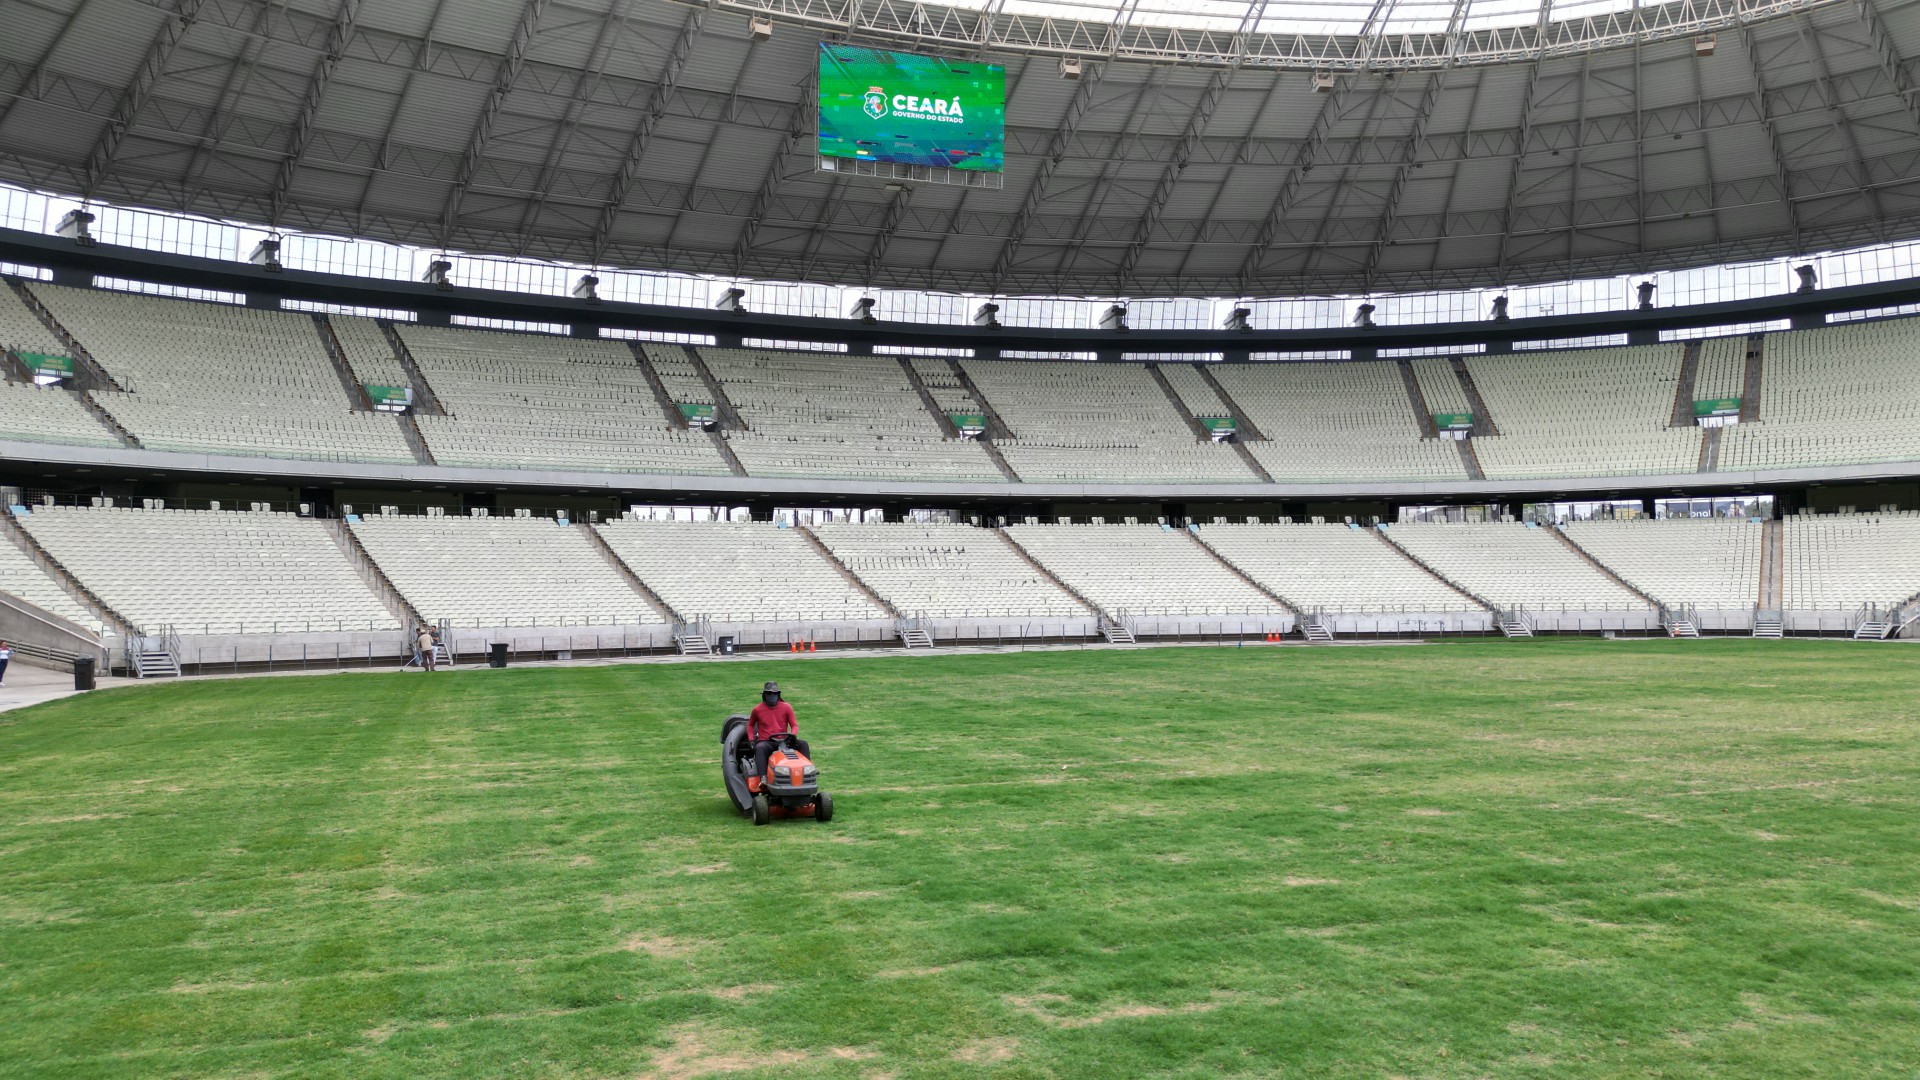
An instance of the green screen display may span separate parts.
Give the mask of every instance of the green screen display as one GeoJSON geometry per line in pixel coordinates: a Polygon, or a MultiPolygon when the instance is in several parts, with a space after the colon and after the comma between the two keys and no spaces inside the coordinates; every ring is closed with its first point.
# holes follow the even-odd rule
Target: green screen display
{"type": "Polygon", "coordinates": [[[819,154],[824,157],[999,173],[1004,170],[1005,69],[1000,66],[823,42],[819,58],[819,154]]]}

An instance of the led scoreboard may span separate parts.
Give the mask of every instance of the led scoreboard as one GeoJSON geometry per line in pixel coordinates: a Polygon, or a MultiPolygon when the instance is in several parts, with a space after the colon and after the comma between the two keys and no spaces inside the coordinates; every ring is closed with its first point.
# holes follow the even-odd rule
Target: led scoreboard
{"type": "Polygon", "coordinates": [[[1005,70],[1003,66],[823,42],[819,54],[819,152],[823,168],[838,168],[841,162],[887,164],[927,169],[999,174],[1004,170],[1005,70]]]}

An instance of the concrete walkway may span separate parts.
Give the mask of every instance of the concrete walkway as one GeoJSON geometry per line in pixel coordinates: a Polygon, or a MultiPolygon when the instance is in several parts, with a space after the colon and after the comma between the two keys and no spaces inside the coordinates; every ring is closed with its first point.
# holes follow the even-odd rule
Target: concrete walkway
{"type": "MultiPolygon", "coordinates": [[[[10,663],[0,684],[0,712],[75,695],[71,670],[58,670],[21,663],[17,658],[10,663]]],[[[107,676],[97,678],[96,685],[101,688],[131,684],[137,680],[107,676]]]]}

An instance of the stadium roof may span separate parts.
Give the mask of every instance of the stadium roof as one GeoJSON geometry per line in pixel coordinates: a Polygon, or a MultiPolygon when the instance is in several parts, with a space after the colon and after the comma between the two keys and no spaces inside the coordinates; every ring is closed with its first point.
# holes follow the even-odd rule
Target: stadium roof
{"type": "Polygon", "coordinates": [[[0,47],[0,179],[52,191],[301,231],[621,267],[997,294],[1241,296],[1414,290],[1540,281],[1776,256],[1920,235],[1920,93],[1907,56],[1920,57],[1920,3],[1915,0],[1692,0],[1664,5],[1538,0],[1082,0],[966,0],[946,5],[856,0],[9,0],[0,47]],[[825,38],[992,59],[1008,65],[1007,171],[1003,190],[880,181],[816,171],[813,141],[814,43],[825,38]],[[775,22],[771,39],[755,41],[748,19],[764,13],[775,22]],[[1061,57],[1083,60],[1081,79],[1061,78],[1061,57]]]}

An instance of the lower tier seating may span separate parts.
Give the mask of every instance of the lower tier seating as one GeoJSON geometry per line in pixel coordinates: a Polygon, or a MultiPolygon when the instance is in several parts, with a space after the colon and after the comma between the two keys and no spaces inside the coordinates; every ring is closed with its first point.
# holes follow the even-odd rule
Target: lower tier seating
{"type": "Polygon", "coordinates": [[[621,560],[676,613],[688,620],[708,619],[724,623],[775,621],[829,621],[883,619],[889,615],[849,581],[797,531],[765,522],[657,522],[622,518],[595,526],[621,560]]]}
{"type": "Polygon", "coordinates": [[[959,524],[838,524],[815,526],[812,530],[845,566],[904,615],[943,619],[1061,619],[1090,617],[1092,612],[1027,562],[996,532],[959,524]]]}
{"type": "Polygon", "coordinates": [[[1601,611],[1651,611],[1651,605],[1607,576],[1546,528],[1514,523],[1396,524],[1387,531],[1390,538],[1432,570],[1469,593],[1502,610],[1520,607],[1536,610],[1601,611]]]}
{"type": "Polygon", "coordinates": [[[1331,613],[1400,613],[1480,610],[1478,605],[1384,543],[1375,531],[1341,524],[1214,524],[1197,527],[1197,535],[1231,564],[1271,591],[1306,612],[1321,610],[1331,613]]]}
{"type": "Polygon", "coordinates": [[[67,593],[61,584],[39,566],[24,552],[0,536],[0,592],[97,633],[102,629],[103,623],[84,605],[67,593]]]}
{"type": "Polygon", "coordinates": [[[1565,527],[1567,536],[1616,575],[1669,607],[1690,604],[1703,609],[1748,609],[1756,605],[1760,580],[1761,522],[1723,518],[1570,522],[1565,527]]]}
{"type": "Polygon", "coordinates": [[[1866,603],[1886,607],[1901,604],[1920,594],[1920,513],[1908,512],[1811,516],[1791,515],[1782,522],[1783,565],[1781,575],[1785,607],[1804,610],[1853,610],[1866,603]]]}
{"type": "Polygon", "coordinates": [[[1186,531],[1154,525],[1016,525],[1005,532],[1063,583],[1113,617],[1246,616],[1252,617],[1285,615],[1288,609],[1235,575],[1186,531]]]}

